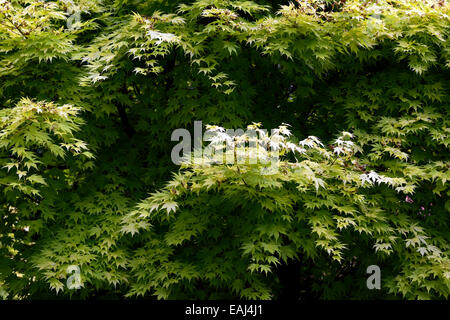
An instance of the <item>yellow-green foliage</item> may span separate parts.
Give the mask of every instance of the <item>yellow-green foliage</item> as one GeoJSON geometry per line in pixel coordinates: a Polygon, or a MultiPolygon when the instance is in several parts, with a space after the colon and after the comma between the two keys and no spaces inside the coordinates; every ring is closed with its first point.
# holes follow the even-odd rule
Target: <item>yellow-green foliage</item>
{"type": "Polygon", "coordinates": [[[102,0],[45,1],[29,0],[0,0],[0,297],[11,299],[102,296],[212,299],[217,298],[278,299],[294,284],[297,296],[310,298],[447,299],[450,291],[449,232],[449,111],[450,25],[448,0],[318,0],[180,0],[176,1],[102,0]],[[202,163],[192,157],[179,168],[171,162],[171,132],[178,128],[191,129],[195,120],[201,120],[219,133],[224,128],[278,128],[281,155],[275,173],[267,174],[264,164],[238,164],[202,163]],[[376,292],[366,289],[366,266],[378,264],[382,271],[382,289],[376,292]],[[78,291],[66,288],[69,265],[80,266],[82,286],[78,291]],[[286,274],[286,265],[298,271],[286,274]]]}

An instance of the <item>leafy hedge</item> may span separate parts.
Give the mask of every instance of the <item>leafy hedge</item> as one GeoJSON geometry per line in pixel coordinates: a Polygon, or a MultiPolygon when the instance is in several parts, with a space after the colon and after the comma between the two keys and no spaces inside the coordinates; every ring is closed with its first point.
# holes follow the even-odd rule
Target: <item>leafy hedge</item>
{"type": "Polygon", "coordinates": [[[300,1],[228,0],[142,1],[134,0],[14,1],[0,0],[0,233],[0,295],[7,299],[131,297],[182,299],[244,298],[249,299],[308,298],[448,299],[450,288],[449,233],[449,93],[450,84],[449,5],[446,1],[380,0],[376,1],[338,0],[300,1]],[[270,138],[282,152],[276,174],[261,174],[262,164],[234,164],[202,163],[191,157],[180,168],[171,162],[171,134],[177,127],[192,130],[195,119],[211,125],[217,135],[224,128],[278,129],[270,138]],[[382,272],[382,290],[369,291],[366,286],[366,266],[378,264],[382,272]],[[82,287],[79,291],[66,289],[69,265],[80,266],[82,287]]]}

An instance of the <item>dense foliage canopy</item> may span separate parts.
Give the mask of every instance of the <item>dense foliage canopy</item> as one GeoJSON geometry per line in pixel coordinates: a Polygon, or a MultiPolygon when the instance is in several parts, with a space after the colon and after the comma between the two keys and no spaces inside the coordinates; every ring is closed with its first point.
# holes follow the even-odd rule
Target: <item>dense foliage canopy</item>
{"type": "Polygon", "coordinates": [[[449,202],[450,89],[449,3],[441,0],[145,0],[0,0],[0,297],[9,299],[62,298],[136,298],[193,299],[366,298],[447,299],[450,291],[449,202]],[[259,135],[282,153],[275,172],[263,172],[263,163],[221,163],[188,157],[181,167],[171,161],[171,133],[179,127],[192,131],[196,119],[208,124],[220,142],[235,141],[222,128],[277,129],[270,135],[259,135]],[[381,267],[382,290],[368,290],[366,284],[368,265],[381,267]],[[70,291],[66,285],[69,266],[79,266],[82,288],[70,291]]]}

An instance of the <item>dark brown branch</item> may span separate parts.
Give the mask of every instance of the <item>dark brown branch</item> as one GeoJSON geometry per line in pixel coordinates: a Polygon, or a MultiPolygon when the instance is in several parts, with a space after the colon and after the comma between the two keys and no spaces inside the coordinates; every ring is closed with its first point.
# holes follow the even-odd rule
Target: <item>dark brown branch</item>
{"type": "Polygon", "coordinates": [[[125,108],[122,104],[117,104],[117,108],[122,125],[127,136],[131,138],[134,135],[135,131],[133,127],[130,124],[125,108]]]}

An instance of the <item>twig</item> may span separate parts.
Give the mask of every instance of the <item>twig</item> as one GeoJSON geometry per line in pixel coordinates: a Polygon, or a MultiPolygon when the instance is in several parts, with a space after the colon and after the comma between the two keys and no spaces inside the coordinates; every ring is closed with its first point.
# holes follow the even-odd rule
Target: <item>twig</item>
{"type": "Polygon", "coordinates": [[[18,26],[17,26],[5,15],[4,15],[6,20],[10,22],[13,27],[18,30],[21,35],[25,38],[27,38],[27,37],[18,26]]]}

